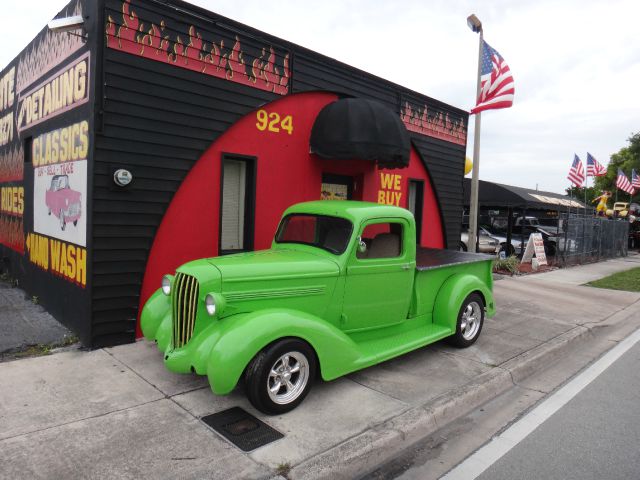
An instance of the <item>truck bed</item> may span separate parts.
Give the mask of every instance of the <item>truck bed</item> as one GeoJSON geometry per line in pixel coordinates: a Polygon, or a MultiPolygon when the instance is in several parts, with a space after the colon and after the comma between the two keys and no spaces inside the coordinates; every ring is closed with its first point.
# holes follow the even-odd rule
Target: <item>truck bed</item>
{"type": "Polygon", "coordinates": [[[431,270],[447,266],[486,261],[496,258],[491,255],[463,252],[452,250],[418,247],[416,253],[416,269],[419,271],[431,270]]]}

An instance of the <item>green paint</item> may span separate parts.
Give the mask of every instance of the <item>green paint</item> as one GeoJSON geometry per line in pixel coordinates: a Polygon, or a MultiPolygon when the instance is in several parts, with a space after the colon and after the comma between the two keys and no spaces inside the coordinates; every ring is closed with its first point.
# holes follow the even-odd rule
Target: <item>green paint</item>
{"type": "MultiPolygon", "coordinates": [[[[455,333],[458,312],[465,297],[476,290],[484,297],[489,317],[495,312],[492,290],[491,259],[460,265],[447,265],[427,271],[416,271],[415,222],[410,212],[401,208],[361,202],[321,201],[293,205],[283,215],[330,216],[348,220],[353,228],[344,230],[349,245],[341,255],[309,243],[322,244],[321,234],[305,237],[306,244],[274,241],[269,250],[198,260],[182,265],[177,272],[196,277],[199,288],[195,301],[182,306],[181,316],[193,312],[193,334],[182,348],[173,348],[172,301],[176,301],[176,291],[167,296],[159,289],[147,302],[140,317],[144,336],[155,341],[164,353],[166,367],[172,371],[207,375],[213,391],[217,394],[227,394],[234,388],[250,360],[266,346],[283,337],[297,337],[309,343],[316,353],[322,378],[330,380],[422,347],[455,333]],[[358,258],[358,240],[367,224],[389,222],[402,226],[401,254],[392,258],[358,258]],[[210,292],[217,300],[215,316],[210,316],[205,310],[205,298],[210,292]]],[[[193,298],[181,292],[182,298],[193,298]]]]}

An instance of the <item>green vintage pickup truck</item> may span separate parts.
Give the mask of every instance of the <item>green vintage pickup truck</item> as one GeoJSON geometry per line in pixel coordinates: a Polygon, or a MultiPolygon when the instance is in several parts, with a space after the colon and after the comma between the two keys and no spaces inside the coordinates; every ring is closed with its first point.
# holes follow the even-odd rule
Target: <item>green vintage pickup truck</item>
{"type": "Polygon", "coordinates": [[[257,409],[267,414],[279,414],[295,408],[307,395],[317,374],[326,381],[365,368],[445,338],[457,347],[466,347],[474,343],[480,334],[485,316],[495,312],[492,290],[492,256],[416,247],[416,230],[413,215],[403,208],[354,201],[318,201],[294,205],[285,212],[276,233],[271,249],[193,261],[180,266],[174,275],[164,276],[161,286],[146,303],[142,311],[141,326],[145,338],[156,341],[164,356],[166,367],[172,371],[207,375],[214,394],[228,394],[243,377],[248,398],[257,409]]]}

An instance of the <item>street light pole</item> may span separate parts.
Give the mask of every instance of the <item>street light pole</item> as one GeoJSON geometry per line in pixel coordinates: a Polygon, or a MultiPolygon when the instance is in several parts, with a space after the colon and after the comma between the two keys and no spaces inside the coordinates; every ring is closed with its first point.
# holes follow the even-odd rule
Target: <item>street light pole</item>
{"type": "MultiPolygon", "coordinates": [[[[478,227],[477,223],[478,217],[478,202],[479,170],[480,143],[481,113],[476,112],[475,117],[474,145],[472,173],[470,199],[469,226],[468,243],[470,252],[476,252],[476,242],[478,234],[478,227]]],[[[483,33],[482,24],[474,13],[467,18],[467,22],[472,31],[479,33],[479,46],[478,61],[477,84],[477,93],[476,98],[480,97],[481,81],[481,72],[483,48],[483,33]]]]}

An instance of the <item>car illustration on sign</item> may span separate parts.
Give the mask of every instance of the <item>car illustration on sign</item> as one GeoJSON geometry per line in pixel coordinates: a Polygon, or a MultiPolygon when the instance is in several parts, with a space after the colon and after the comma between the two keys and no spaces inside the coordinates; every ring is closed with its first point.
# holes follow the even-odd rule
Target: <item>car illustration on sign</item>
{"type": "Polygon", "coordinates": [[[46,192],[45,201],[49,215],[54,214],[60,221],[61,230],[65,230],[67,223],[72,222],[76,226],[81,214],[81,193],[70,188],[69,183],[69,179],[67,175],[56,175],[52,177],[50,187],[46,192]]]}

